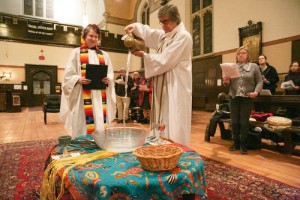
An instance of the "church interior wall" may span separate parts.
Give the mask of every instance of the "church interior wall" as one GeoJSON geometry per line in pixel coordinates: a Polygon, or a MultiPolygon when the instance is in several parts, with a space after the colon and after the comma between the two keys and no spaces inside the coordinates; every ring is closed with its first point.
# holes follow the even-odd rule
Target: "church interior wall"
{"type": "Polygon", "coordinates": [[[248,21],[252,19],[253,23],[262,22],[263,29],[262,31],[263,43],[276,40],[293,36],[299,35],[300,31],[300,26],[297,26],[300,15],[299,8],[300,10],[300,4],[298,0],[290,0],[284,2],[280,0],[259,0],[259,1],[243,0],[245,1],[231,0],[224,1],[220,0],[213,0],[213,10],[214,44],[213,48],[215,52],[220,52],[232,49],[237,48],[239,44],[238,28],[246,26],[248,21]]]}
{"type": "Polygon", "coordinates": [[[292,47],[291,42],[283,42],[285,43],[281,43],[264,47],[263,48],[263,53],[268,56],[267,57],[269,63],[276,68],[278,73],[287,73],[289,70],[289,66],[291,62],[291,51],[292,47]]]}
{"type": "MultiPolygon", "coordinates": [[[[300,28],[295,21],[300,18],[300,13],[298,12],[300,5],[298,0],[290,0],[283,4],[281,0],[272,0],[272,6],[269,0],[260,0],[255,3],[251,0],[246,0],[242,1],[236,0],[213,0],[213,53],[222,54],[223,62],[235,62],[235,50],[239,45],[238,28],[247,25],[248,20],[253,20],[254,24],[261,20],[263,24],[263,53],[266,54],[270,63],[276,67],[279,73],[283,73],[287,71],[287,67],[290,63],[291,59],[291,41],[287,41],[266,46],[264,46],[264,43],[295,36],[299,36],[300,28]]],[[[15,70],[14,68],[10,69],[6,66],[25,66],[25,64],[57,65],[59,70],[58,78],[60,83],[63,75],[63,70],[70,52],[73,48],[67,48],[41,45],[37,45],[0,41],[0,70],[7,69],[11,71],[15,70]],[[42,48],[46,60],[39,60],[38,57],[41,53],[42,48]]],[[[181,0],[172,0],[171,3],[177,5],[183,21],[189,31],[190,19],[190,5],[181,0]]],[[[127,54],[115,53],[107,52],[110,54],[115,70],[118,71],[122,67],[126,67],[127,54]]],[[[124,34],[124,26],[115,24],[107,24],[107,30],[116,34],[124,34]]],[[[157,17],[158,9],[150,14],[150,23],[152,28],[160,28],[159,21],[157,17]]],[[[131,71],[135,71],[141,69],[141,59],[132,56],[131,65],[131,71]]],[[[25,73],[18,68],[16,72],[20,78],[15,80],[16,83],[20,82],[25,73]]],[[[13,12],[20,9],[17,3],[13,12]]],[[[9,0],[1,1],[0,5],[2,5],[9,0]]],[[[9,1],[13,6],[15,1],[9,1]]],[[[134,7],[131,0],[130,7],[134,7]]],[[[133,8],[130,8],[133,14],[133,8]]],[[[112,4],[109,8],[112,9],[112,4]]],[[[130,18],[128,15],[126,18],[130,18]]]]}
{"type": "MultiPolygon", "coordinates": [[[[297,21],[300,17],[299,8],[300,10],[300,4],[298,0],[292,0],[284,2],[280,0],[275,0],[271,2],[270,0],[262,0],[257,2],[248,0],[243,1],[231,0],[226,1],[218,0],[214,0],[213,9],[214,15],[213,48],[215,53],[236,49],[239,45],[239,40],[238,29],[247,25],[248,20],[252,20],[254,24],[261,21],[263,26],[262,35],[262,53],[267,55],[269,63],[275,66],[279,73],[286,73],[291,60],[291,41],[285,41],[265,46],[264,45],[265,43],[275,41],[286,38],[295,37],[293,36],[300,38],[300,26],[297,26],[298,22],[297,21]]],[[[223,54],[223,62],[235,62],[235,55],[230,52],[229,55],[223,54]]]]}

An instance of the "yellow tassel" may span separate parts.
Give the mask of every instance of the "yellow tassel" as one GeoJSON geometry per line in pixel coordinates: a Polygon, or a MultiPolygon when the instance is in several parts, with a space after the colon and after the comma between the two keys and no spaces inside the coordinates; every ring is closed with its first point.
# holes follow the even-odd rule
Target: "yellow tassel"
{"type": "Polygon", "coordinates": [[[86,154],[81,155],[76,157],[72,157],[64,158],[58,160],[54,160],[49,164],[44,172],[42,185],[40,195],[41,200],[51,200],[60,199],[64,193],[64,183],[65,177],[70,170],[79,165],[80,165],[93,161],[110,157],[117,155],[113,152],[101,151],[97,151],[97,152],[86,154]],[[59,195],[56,198],[55,183],[55,178],[57,175],[58,171],[59,171],[65,167],[67,167],[66,168],[63,173],[61,180],[61,186],[59,195]]]}

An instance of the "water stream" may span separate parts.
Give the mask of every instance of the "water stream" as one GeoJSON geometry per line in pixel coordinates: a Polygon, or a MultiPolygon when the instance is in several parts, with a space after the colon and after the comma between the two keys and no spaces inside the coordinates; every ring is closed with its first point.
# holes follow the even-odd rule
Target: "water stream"
{"type": "Polygon", "coordinates": [[[126,115],[125,117],[126,112],[127,100],[126,102],[127,96],[128,80],[129,73],[130,67],[131,56],[131,52],[129,48],[128,54],[126,66],[126,70],[125,83],[125,95],[123,100],[124,104],[123,113],[123,126],[125,129],[126,125],[126,115]]]}

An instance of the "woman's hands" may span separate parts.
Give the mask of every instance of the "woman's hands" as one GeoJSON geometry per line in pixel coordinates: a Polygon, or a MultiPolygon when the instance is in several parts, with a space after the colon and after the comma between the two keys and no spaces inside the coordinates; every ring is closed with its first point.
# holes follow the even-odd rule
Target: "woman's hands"
{"type": "Polygon", "coordinates": [[[230,83],[230,79],[232,78],[225,76],[223,78],[223,82],[226,86],[227,85],[230,83]]]}
{"type": "Polygon", "coordinates": [[[84,78],[86,77],[80,77],[77,82],[78,83],[85,85],[91,83],[91,80],[89,79],[84,78]]]}
{"type": "Polygon", "coordinates": [[[254,98],[258,96],[258,92],[254,91],[256,92],[248,93],[248,95],[250,98],[254,98]]]}
{"type": "Polygon", "coordinates": [[[109,77],[106,77],[102,79],[102,82],[107,85],[108,85],[110,81],[109,77]]]}
{"type": "MultiPolygon", "coordinates": [[[[86,77],[80,77],[77,82],[78,83],[85,85],[89,84],[90,82],[91,84],[91,80],[89,79],[84,78],[86,77]]],[[[106,84],[109,84],[110,80],[109,77],[106,77],[101,80],[104,84],[108,85],[106,84]]]]}

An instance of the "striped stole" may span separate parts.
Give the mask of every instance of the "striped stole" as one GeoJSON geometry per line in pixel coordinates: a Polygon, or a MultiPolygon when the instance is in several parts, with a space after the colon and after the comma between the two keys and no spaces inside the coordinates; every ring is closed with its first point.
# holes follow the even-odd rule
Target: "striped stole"
{"type": "MultiPolygon", "coordinates": [[[[91,90],[89,89],[83,89],[84,110],[86,117],[86,125],[87,133],[90,134],[94,132],[95,130],[94,118],[93,111],[92,106],[93,108],[92,95],[91,90]]],[[[88,58],[88,49],[84,48],[83,47],[80,51],[81,72],[82,77],[86,77],[86,64],[88,64],[89,63],[88,58]]],[[[106,128],[106,90],[101,90],[102,96],[103,117],[104,119],[104,128],[106,128]]],[[[96,50],[99,61],[99,64],[105,64],[104,56],[103,55],[101,50],[96,50]]]]}

